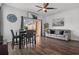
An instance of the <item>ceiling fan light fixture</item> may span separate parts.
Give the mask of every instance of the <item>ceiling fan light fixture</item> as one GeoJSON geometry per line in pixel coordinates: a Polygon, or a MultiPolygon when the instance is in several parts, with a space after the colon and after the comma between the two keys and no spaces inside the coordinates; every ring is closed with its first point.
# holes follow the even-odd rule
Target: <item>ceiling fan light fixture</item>
{"type": "Polygon", "coordinates": [[[51,9],[55,9],[57,8],[49,7],[48,8],[49,3],[44,3],[43,6],[37,6],[35,7],[42,8],[37,11],[41,11],[41,10],[45,12],[46,12],[51,9]]]}
{"type": "Polygon", "coordinates": [[[42,9],[44,12],[48,10],[45,8],[42,9]]]}
{"type": "Polygon", "coordinates": [[[42,10],[45,11],[47,9],[43,8],[42,10]]]}

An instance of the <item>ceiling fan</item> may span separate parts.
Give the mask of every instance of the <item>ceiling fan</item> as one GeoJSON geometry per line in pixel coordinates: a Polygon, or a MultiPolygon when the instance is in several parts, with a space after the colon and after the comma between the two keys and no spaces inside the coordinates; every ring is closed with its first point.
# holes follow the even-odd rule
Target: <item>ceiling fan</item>
{"type": "Polygon", "coordinates": [[[48,12],[46,11],[52,9],[56,9],[57,8],[49,7],[48,8],[49,3],[43,3],[43,6],[37,6],[39,5],[35,6],[42,9],[37,10],[39,11],[43,10],[44,12],[48,12]]]}

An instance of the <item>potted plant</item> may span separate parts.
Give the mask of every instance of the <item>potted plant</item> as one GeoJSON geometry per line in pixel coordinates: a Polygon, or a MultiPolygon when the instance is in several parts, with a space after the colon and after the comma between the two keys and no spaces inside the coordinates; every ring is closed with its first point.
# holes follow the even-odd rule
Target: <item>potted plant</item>
{"type": "Polygon", "coordinates": [[[24,29],[27,30],[28,30],[28,26],[24,26],[24,29]]]}
{"type": "Polygon", "coordinates": [[[48,34],[49,30],[48,32],[49,26],[49,24],[47,23],[44,24],[45,32],[47,32],[48,34]]]}

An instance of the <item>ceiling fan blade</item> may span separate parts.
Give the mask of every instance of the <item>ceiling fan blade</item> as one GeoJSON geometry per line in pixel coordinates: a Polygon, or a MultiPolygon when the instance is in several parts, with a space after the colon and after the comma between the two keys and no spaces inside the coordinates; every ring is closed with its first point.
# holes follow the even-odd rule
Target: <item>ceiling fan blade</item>
{"type": "Polygon", "coordinates": [[[41,8],[43,7],[40,6],[35,6],[41,8]]]}
{"type": "Polygon", "coordinates": [[[43,10],[41,9],[37,10],[39,11],[43,10]]]}
{"type": "Polygon", "coordinates": [[[48,7],[50,8],[45,8],[48,9],[56,9],[58,8],[54,8],[48,7]]]}
{"type": "Polygon", "coordinates": [[[44,3],[44,8],[46,8],[49,4],[50,3],[44,3]]]}

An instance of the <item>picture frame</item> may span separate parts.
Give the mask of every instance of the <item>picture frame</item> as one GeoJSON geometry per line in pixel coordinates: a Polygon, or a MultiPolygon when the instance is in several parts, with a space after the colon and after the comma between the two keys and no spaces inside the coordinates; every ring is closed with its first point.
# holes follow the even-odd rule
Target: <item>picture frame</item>
{"type": "Polygon", "coordinates": [[[57,18],[53,19],[52,27],[53,26],[64,26],[64,17],[59,17],[61,18],[57,18]]]}

